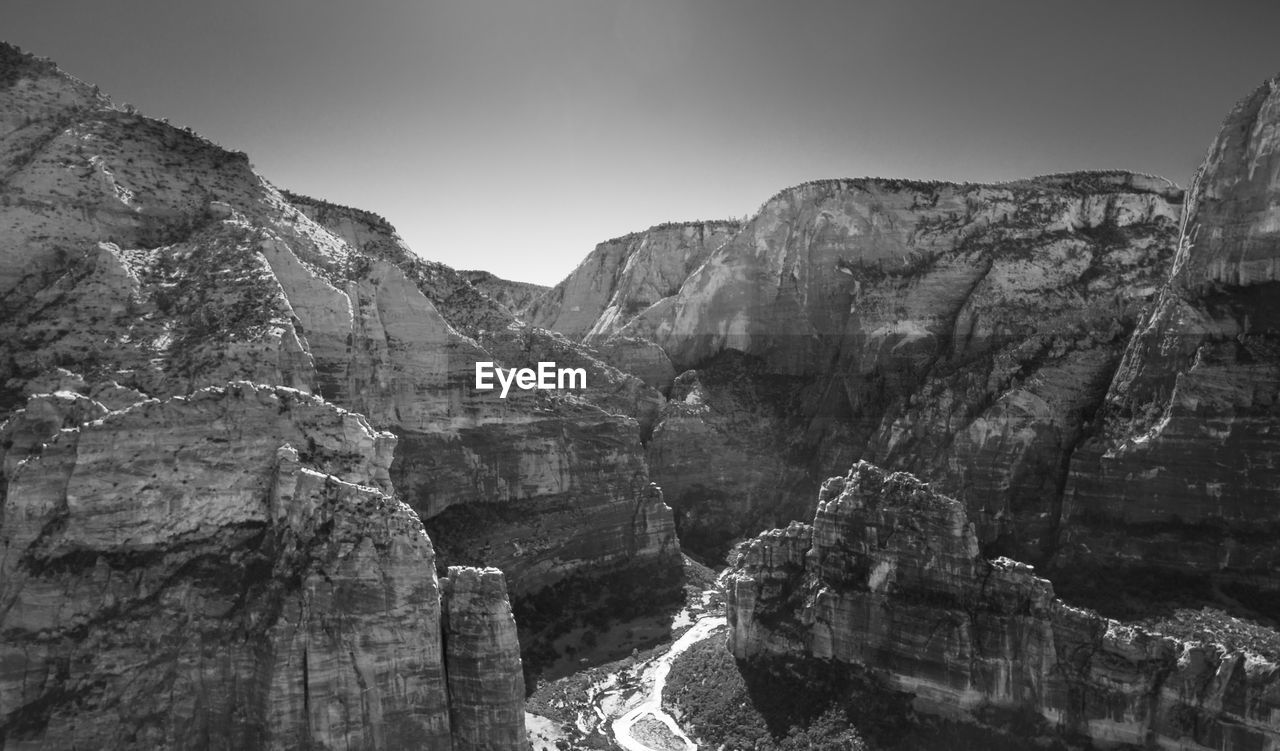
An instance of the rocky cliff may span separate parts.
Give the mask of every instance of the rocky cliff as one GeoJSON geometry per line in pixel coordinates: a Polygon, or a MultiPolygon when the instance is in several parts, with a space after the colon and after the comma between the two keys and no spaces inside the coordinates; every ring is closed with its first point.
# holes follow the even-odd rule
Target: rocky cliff
{"type": "MultiPolygon", "coordinates": [[[[531,595],[567,578],[599,590],[602,575],[679,574],[671,511],[649,484],[640,441],[655,417],[661,395],[560,335],[527,327],[455,271],[415,257],[377,215],[284,194],[256,174],[245,155],[226,151],[196,134],[122,108],[50,64],[0,44],[0,417],[4,456],[1,484],[0,714],[4,747],[450,747],[509,747],[520,728],[496,725],[521,714],[494,695],[449,705],[435,568],[498,561],[515,595],[531,595]],[[588,387],[576,393],[518,392],[505,399],[473,389],[477,359],[517,368],[543,359],[588,370],[588,387]],[[450,709],[470,719],[461,736],[450,736],[450,709]],[[449,544],[433,550],[423,520],[449,544]]],[[[474,617],[454,609],[468,629],[502,615],[488,588],[474,617]]],[[[485,682],[512,666],[509,655],[484,669],[485,682]]],[[[477,666],[460,651],[454,677],[477,666]]]]}
{"type": "Polygon", "coordinates": [[[1253,653],[1199,640],[1183,640],[1105,619],[1055,599],[1052,585],[1028,566],[1005,558],[990,561],[982,557],[977,534],[962,505],[904,473],[889,473],[861,462],[823,485],[813,525],[795,523],[744,543],[733,566],[728,593],[729,647],[739,659],[828,660],[865,670],[892,689],[912,694],[917,709],[981,722],[1034,716],[1043,733],[1085,738],[1101,747],[1120,745],[1188,749],[1272,748],[1280,741],[1280,666],[1253,653]]]}
{"type": "MultiPolygon", "coordinates": [[[[446,595],[443,619],[432,545],[414,511],[393,496],[389,478],[395,438],[372,428],[364,418],[296,390],[241,382],[113,411],[95,400],[67,392],[36,397],[4,425],[7,492],[0,527],[0,742],[5,749],[138,748],[509,748],[473,741],[477,724],[492,738],[523,734],[522,695],[482,698],[459,688],[507,669],[507,680],[519,684],[519,655],[508,653],[486,673],[469,652],[476,631],[513,632],[502,587],[488,593],[485,608],[464,587],[446,595]],[[451,726],[451,716],[473,719],[451,726]]],[[[492,575],[457,569],[451,581],[492,575]]]]}
{"type": "MultiPolygon", "coordinates": [[[[585,322],[600,306],[597,289],[608,254],[600,250],[560,287],[559,312],[542,320],[569,333],[610,331],[613,339],[639,342],[623,352],[658,363],[642,346],[656,347],[679,370],[697,369],[674,389],[647,447],[652,474],[679,515],[682,535],[706,539],[710,550],[771,520],[805,517],[813,511],[806,488],[858,456],[927,476],[969,504],[985,544],[1043,561],[1056,547],[1058,510],[1069,457],[1101,402],[1143,306],[1154,299],[1173,255],[1182,193],[1166,181],[1125,172],[1063,174],[994,186],[868,179],[819,181],[783,190],[703,260],[668,297],[611,298],[612,309],[637,311],[620,327],[604,312],[585,322]],[[753,471],[726,471],[745,462],[753,471]]],[[[644,277],[635,253],[625,266],[631,277],[644,277]]]]}
{"type": "Polygon", "coordinates": [[[1280,316],[1276,269],[1280,254],[1280,225],[1275,205],[1280,196],[1280,144],[1275,134],[1280,118],[1280,79],[1272,79],[1238,104],[1226,120],[1188,194],[1178,251],[1169,278],[1126,350],[1099,421],[1098,435],[1073,456],[1065,501],[1066,558],[1109,565],[1124,562],[1210,575],[1228,586],[1276,590],[1273,574],[1280,559],[1274,536],[1280,525],[1280,511],[1273,502],[1280,485],[1276,469],[1280,446],[1275,427],[1280,416],[1280,316]]]}
{"type": "Polygon", "coordinates": [[[642,492],[648,485],[639,439],[650,430],[662,397],[636,378],[623,374],[563,337],[525,326],[454,270],[416,258],[380,216],[280,192],[253,171],[245,155],[228,152],[189,132],[114,107],[93,89],[49,65],[7,48],[0,97],[7,125],[0,142],[0,244],[5,250],[0,326],[0,408],[11,411],[65,370],[85,395],[114,384],[139,398],[177,395],[236,379],[299,388],[364,415],[400,438],[391,471],[399,491],[428,522],[448,512],[450,532],[470,531],[442,556],[448,563],[506,562],[513,591],[533,592],[564,576],[595,575],[622,567],[669,567],[675,562],[669,510],[642,492]],[[507,367],[528,366],[542,359],[587,370],[587,388],[575,393],[517,392],[505,399],[474,389],[474,363],[491,360],[507,367]],[[515,526],[488,527],[478,521],[500,513],[535,521],[543,512],[559,514],[525,538],[515,526]],[[519,550],[538,550],[525,567],[519,550]],[[625,550],[608,546],[628,539],[625,550]]]}

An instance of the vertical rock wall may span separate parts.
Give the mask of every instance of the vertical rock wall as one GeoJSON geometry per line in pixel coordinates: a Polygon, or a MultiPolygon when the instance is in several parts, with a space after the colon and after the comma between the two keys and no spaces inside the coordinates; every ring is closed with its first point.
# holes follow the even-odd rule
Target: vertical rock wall
{"type": "Polygon", "coordinates": [[[41,396],[4,425],[7,488],[0,525],[0,740],[2,748],[515,749],[524,733],[521,658],[501,572],[454,568],[442,589],[435,575],[435,553],[416,513],[389,494],[393,436],[373,430],[364,418],[292,389],[239,383],[112,412],[88,398],[69,394],[41,396]]]}
{"type": "Polygon", "coordinates": [[[293,390],[239,383],[165,401],[154,400],[68,428],[43,419],[50,400],[42,397],[8,423],[20,434],[45,431],[12,468],[0,522],[0,735],[6,748],[379,748],[448,747],[450,730],[434,552],[415,514],[389,494],[388,471],[395,439],[371,429],[365,419],[293,390]]]}
{"type": "Polygon", "coordinates": [[[444,634],[454,751],[524,751],[528,748],[524,720],[524,685],[521,668],[520,647],[502,572],[495,568],[450,567],[442,582],[444,609],[444,634]]]}
{"type": "Polygon", "coordinates": [[[1170,568],[1275,590],[1274,572],[1280,563],[1275,537],[1280,528],[1280,431],[1280,265],[1280,139],[1280,79],[1272,79],[1242,101],[1229,114],[1188,194],[1176,260],[1158,299],[1129,344],[1107,397],[1097,436],[1073,456],[1064,502],[1065,559],[1109,564],[1119,562],[1170,568]]]}

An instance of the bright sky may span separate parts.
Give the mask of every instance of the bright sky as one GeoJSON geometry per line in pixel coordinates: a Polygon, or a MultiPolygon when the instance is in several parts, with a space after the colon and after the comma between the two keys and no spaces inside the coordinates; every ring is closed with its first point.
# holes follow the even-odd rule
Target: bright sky
{"type": "Polygon", "coordinates": [[[990,181],[1078,169],[1126,168],[1188,182],[1230,106],[1280,68],[1280,4],[1269,0],[965,0],[697,0],[665,2],[656,0],[238,0],[3,0],[0,38],[57,61],[64,69],[151,115],[190,127],[228,148],[247,151],[258,170],[280,187],[381,213],[394,223],[416,253],[461,268],[485,268],[507,278],[551,284],[566,275],[599,241],[666,221],[747,216],[780,188],[816,178],[874,176],[990,181]]]}

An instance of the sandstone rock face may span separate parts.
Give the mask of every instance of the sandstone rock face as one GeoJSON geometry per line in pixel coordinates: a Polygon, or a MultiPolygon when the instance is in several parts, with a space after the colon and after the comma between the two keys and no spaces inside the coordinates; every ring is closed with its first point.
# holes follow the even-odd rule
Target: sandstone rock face
{"type": "Polygon", "coordinates": [[[1189,192],[1178,251],[1168,282],[1129,344],[1107,397],[1098,436],[1073,456],[1065,503],[1066,557],[1074,560],[1127,561],[1251,581],[1271,590],[1280,552],[1274,543],[1280,515],[1274,499],[1279,487],[1280,436],[1275,430],[1280,410],[1280,310],[1276,303],[1276,265],[1280,260],[1280,231],[1274,203],[1280,196],[1280,145],[1275,136],[1280,120],[1280,80],[1272,79],[1236,106],[1225,122],[1189,192]]]}
{"type": "Polygon", "coordinates": [[[446,652],[454,751],[527,751],[524,718],[524,686],[516,627],[507,596],[507,588],[501,571],[493,568],[482,569],[451,567],[442,583],[445,604],[446,652]]]}
{"type": "Polygon", "coordinates": [[[1119,284],[1147,283],[1142,269],[1153,264],[1155,253],[1144,253],[1161,226],[1176,223],[1181,192],[1163,180],[1126,173],[1082,173],[997,185],[960,185],[867,179],[820,181],[785,190],[765,203],[760,212],[684,281],[674,298],[645,310],[624,330],[649,335],[669,353],[678,369],[692,367],[725,348],[763,356],[777,373],[808,373],[827,369],[833,355],[856,367],[874,363],[925,366],[954,338],[964,345],[957,354],[975,353],[998,342],[1012,325],[991,310],[993,302],[1031,304],[1045,292],[1058,292],[1049,313],[1075,312],[1071,298],[1094,292],[1111,300],[1119,284]],[[1105,234],[1136,243],[1106,242],[1105,234]],[[1079,289],[1062,289],[1079,281],[1079,289]]]}
{"type": "Polygon", "coordinates": [[[0,300],[23,286],[30,272],[54,266],[59,249],[88,230],[104,234],[108,232],[137,232],[146,220],[144,215],[126,210],[126,197],[113,191],[114,175],[89,162],[83,165],[93,189],[85,196],[84,209],[68,223],[61,217],[47,216],[43,204],[53,197],[59,182],[73,180],[43,155],[49,147],[92,134],[71,129],[77,111],[104,108],[108,103],[86,83],[65,79],[50,61],[33,58],[6,44],[0,47],[0,114],[0,177],[0,190],[8,194],[7,182],[18,177],[22,191],[31,197],[17,206],[6,200],[6,210],[20,220],[0,226],[0,300]]]}
{"type": "Polygon", "coordinates": [[[530,305],[526,313],[532,324],[564,333],[574,339],[603,340],[618,332],[639,312],[676,292],[687,277],[739,228],[736,222],[721,221],[662,225],[601,243],[566,279],[530,305]]]}
{"type": "Polygon", "coordinates": [[[450,709],[441,644],[440,602],[432,548],[414,512],[388,494],[393,436],[373,430],[365,419],[294,390],[238,383],[163,401],[151,400],[83,424],[51,431],[46,396],[9,422],[21,433],[45,432],[50,440],[11,470],[3,513],[0,571],[0,734],[6,748],[449,748],[450,709]]]}
{"type": "Polygon", "coordinates": [[[1202,642],[1185,642],[1105,619],[1055,600],[1051,583],[1035,576],[1032,567],[1004,558],[989,562],[979,554],[979,539],[960,502],[939,494],[906,473],[890,473],[860,462],[847,475],[830,479],[823,486],[814,522],[767,532],[744,545],[733,568],[728,595],[729,647],[738,658],[831,659],[868,670],[892,688],[913,694],[920,710],[972,719],[999,710],[1036,714],[1058,733],[1085,736],[1102,747],[1123,744],[1188,749],[1270,748],[1280,741],[1280,667],[1253,655],[1202,642]]]}
{"type": "MultiPolygon", "coordinates": [[[[578,539],[635,540],[629,551],[671,550],[670,525],[636,517],[636,489],[647,485],[638,437],[651,430],[663,397],[638,379],[615,370],[563,336],[525,326],[454,270],[415,257],[381,216],[280,192],[252,171],[244,154],[230,154],[190,132],[120,110],[59,70],[4,48],[16,58],[0,87],[13,127],[0,136],[0,234],[5,269],[18,272],[0,303],[0,416],[20,407],[29,393],[64,388],[95,398],[114,388],[115,406],[149,397],[165,398],[240,379],[300,389],[367,416],[375,426],[400,436],[391,470],[398,488],[424,519],[470,505],[498,506],[506,513],[536,514],[533,504],[555,509],[572,499],[574,526],[542,536],[538,571],[508,570],[513,588],[533,591],[555,577],[586,574],[631,563],[625,552],[596,545],[599,557],[586,556],[578,539]],[[569,392],[516,392],[506,399],[474,389],[474,363],[488,360],[506,367],[529,367],[541,359],[586,371],[588,388],[569,392]]],[[[477,538],[453,543],[482,552],[491,534],[473,523],[477,538]]],[[[647,556],[640,564],[672,563],[672,558],[647,556]]]]}
{"type": "Polygon", "coordinates": [[[928,477],[969,505],[984,543],[1040,562],[1056,546],[1060,498],[1069,458],[1101,402],[1143,305],[1154,298],[1174,250],[1181,191],[1157,178],[1118,172],[1059,175],[1000,185],[960,185],[880,180],[823,181],[781,191],[682,282],[678,292],[642,309],[618,335],[657,343],[678,370],[696,367],[701,383],[743,381],[702,401],[698,418],[675,398],[665,408],[648,447],[652,474],[673,506],[703,520],[694,533],[749,532],[772,513],[783,519],[812,503],[805,488],[858,456],[928,477]],[[748,463],[757,471],[733,475],[718,468],[748,463]],[[742,506],[717,508],[719,497],[743,499],[742,506]],[[679,458],[700,455],[699,469],[679,458]]]}

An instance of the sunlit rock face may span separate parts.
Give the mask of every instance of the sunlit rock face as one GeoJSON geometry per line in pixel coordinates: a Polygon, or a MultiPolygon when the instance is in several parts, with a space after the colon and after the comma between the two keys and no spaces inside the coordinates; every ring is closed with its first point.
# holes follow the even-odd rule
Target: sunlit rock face
{"type": "Polygon", "coordinates": [[[688,276],[740,228],[736,222],[720,221],[662,225],[600,243],[566,279],[529,305],[526,314],[530,323],[591,342],[602,341],[620,332],[631,319],[651,305],[677,292],[688,276]]]}
{"type": "Polygon", "coordinates": [[[683,282],[674,298],[639,314],[626,329],[648,334],[670,354],[677,369],[693,367],[725,348],[762,356],[774,372],[803,374],[828,370],[832,356],[855,366],[894,357],[904,365],[926,365],[953,338],[961,339],[956,355],[974,354],[988,348],[1013,323],[1001,314],[1015,302],[1055,317],[1074,308],[1069,299],[1039,304],[1043,292],[1055,291],[1060,296],[1113,293],[1120,283],[1142,281],[1141,266],[1154,260],[1142,252],[1156,228],[1176,220],[1180,192],[1163,180],[1125,173],[1080,173],[991,186],[867,179],[818,181],[782,191],[683,282]],[[1139,240],[1127,253],[1115,253],[1120,240],[1139,240]],[[1078,291],[1063,288],[1080,281],[1078,291]]]}
{"type": "Polygon", "coordinates": [[[1127,348],[1122,363],[1108,393],[1098,435],[1073,456],[1064,504],[1065,558],[1134,563],[1200,573],[1274,590],[1273,574],[1280,560],[1276,539],[1280,516],[1275,497],[1280,488],[1280,435],[1275,428],[1280,417],[1280,288],[1275,271],[1280,258],[1280,177],[1280,140],[1280,83],[1272,79],[1239,103],[1227,118],[1189,192],[1178,251],[1167,283],[1127,348]]]}
{"type": "Polygon", "coordinates": [[[1029,566],[1005,558],[989,561],[980,555],[978,537],[961,504],[904,473],[891,473],[861,462],[842,477],[833,477],[823,485],[814,522],[773,530],[743,544],[732,567],[728,594],[729,648],[741,660],[767,660],[766,664],[808,659],[833,660],[870,673],[891,688],[912,694],[918,710],[981,722],[1000,716],[1039,716],[1043,733],[1085,737],[1102,748],[1123,745],[1192,749],[1266,749],[1280,741],[1280,668],[1258,657],[1202,642],[1186,642],[1110,621],[1055,599],[1052,586],[1029,566]]]}
{"type": "MultiPolygon", "coordinates": [[[[530,516],[573,499],[575,526],[541,537],[537,571],[508,570],[514,589],[534,590],[552,579],[629,566],[628,552],[598,545],[590,555],[579,539],[637,540],[625,550],[672,550],[670,513],[660,504],[645,512],[667,517],[665,524],[635,515],[637,490],[648,486],[638,439],[652,429],[663,397],[655,390],[606,364],[566,337],[524,325],[455,270],[414,257],[385,220],[373,214],[280,192],[256,174],[243,154],[229,153],[191,132],[118,109],[81,81],[6,47],[0,93],[12,125],[0,139],[0,167],[6,176],[0,208],[0,245],[6,274],[0,321],[0,411],[17,410],[28,395],[64,388],[88,396],[115,388],[114,404],[182,394],[239,379],[300,389],[367,416],[372,424],[400,436],[391,470],[397,488],[424,519],[477,504],[530,516]],[[570,392],[514,392],[506,399],[474,389],[476,361],[523,368],[544,360],[586,371],[587,388],[570,392]]],[[[472,553],[463,563],[486,563],[486,538],[452,541],[472,553]]],[[[640,553],[647,565],[674,560],[640,553]]]]}
{"type": "MultiPolygon", "coordinates": [[[[699,374],[675,380],[647,448],[651,472],[680,518],[682,535],[705,540],[710,551],[768,524],[813,513],[807,488],[859,456],[926,476],[967,503],[984,544],[1040,561],[1052,553],[1067,462],[1108,387],[1136,319],[1159,290],[1175,247],[1182,192],[1161,179],[1121,172],[1063,174],[994,186],[868,179],[820,181],[784,190],[717,247],[690,257],[703,259],[671,295],[654,301],[648,293],[629,303],[623,287],[611,287],[608,308],[590,304],[612,266],[604,245],[560,287],[560,307],[545,322],[608,350],[611,342],[653,342],[677,372],[695,368],[699,374]],[[619,329],[609,310],[636,310],[619,329]]],[[[640,361],[650,383],[665,384],[661,360],[633,344],[614,357],[640,361]]],[[[626,278],[642,276],[639,253],[626,256],[626,278]]]]}
{"type": "Polygon", "coordinates": [[[450,748],[450,710],[441,645],[440,599],[431,544],[414,512],[392,496],[388,480],[394,437],[372,429],[364,418],[297,391],[242,382],[169,399],[148,401],[83,422],[86,398],[59,397],[64,419],[50,421],[51,397],[37,397],[8,423],[12,434],[42,437],[10,448],[0,540],[0,730],[6,748],[450,748]]]}

